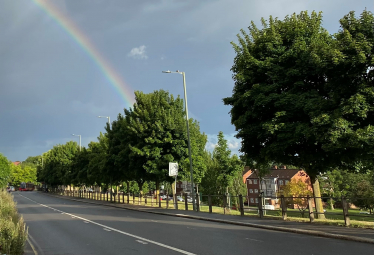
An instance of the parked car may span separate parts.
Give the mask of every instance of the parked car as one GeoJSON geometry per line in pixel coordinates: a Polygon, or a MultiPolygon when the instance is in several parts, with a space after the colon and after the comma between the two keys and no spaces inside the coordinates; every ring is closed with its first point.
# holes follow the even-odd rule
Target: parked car
{"type": "Polygon", "coordinates": [[[187,201],[188,203],[192,203],[193,201],[191,197],[187,197],[187,201]]]}
{"type": "Polygon", "coordinates": [[[177,201],[184,202],[184,200],[181,196],[177,196],[177,201]]]}
{"type": "Polygon", "coordinates": [[[14,192],[15,190],[16,189],[12,186],[9,187],[11,192],[14,192]]]}

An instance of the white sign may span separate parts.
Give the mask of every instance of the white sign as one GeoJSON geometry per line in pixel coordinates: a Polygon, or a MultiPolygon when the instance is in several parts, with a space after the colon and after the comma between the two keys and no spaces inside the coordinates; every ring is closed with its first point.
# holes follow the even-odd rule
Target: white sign
{"type": "Polygon", "coordinates": [[[175,163],[169,162],[169,176],[177,176],[178,174],[178,163],[175,163]]]}

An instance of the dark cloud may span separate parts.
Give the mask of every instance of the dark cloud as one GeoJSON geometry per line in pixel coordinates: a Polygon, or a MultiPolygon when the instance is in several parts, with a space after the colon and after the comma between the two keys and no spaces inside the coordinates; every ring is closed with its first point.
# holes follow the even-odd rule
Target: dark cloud
{"type": "MultiPolygon", "coordinates": [[[[355,10],[359,13],[366,7],[373,11],[372,0],[322,0],[272,0],[268,1],[252,0],[247,1],[237,0],[151,0],[143,1],[121,0],[87,0],[73,1],[49,0],[67,17],[73,21],[98,50],[112,65],[116,71],[128,83],[132,90],[140,90],[148,92],[163,88],[176,95],[183,93],[181,76],[161,74],[162,70],[182,70],[186,72],[189,107],[192,116],[199,119],[202,131],[213,137],[221,130],[230,137],[230,145],[235,151],[238,144],[233,137],[234,128],[230,123],[229,108],[222,104],[222,98],[230,95],[233,87],[230,68],[233,62],[234,52],[229,41],[236,41],[236,35],[242,28],[246,29],[252,20],[259,24],[260,18],[271,15],[282,18],[294,12],[318,10],[324,11],[324,26],[331,32],[336,32],[339,27],[338,20],[351,10],[355,10]],[[128,57],[129,52],[144,45],[147,58],[135,58],[128,57]]],[[[100,131],[104,131],[105,120],[96,118],[97,115],[110,115],[113,121],[126,105],[124,100],[92,59],[57,22],[31,1],[16,1],[0,0],[0,112],[0,151],[13,160],[24,160],[27,156],[39,154],[51,148],[54,144],[76,139],[71,133],[81,134],[84,145],[97,137],[100,131]]]]}

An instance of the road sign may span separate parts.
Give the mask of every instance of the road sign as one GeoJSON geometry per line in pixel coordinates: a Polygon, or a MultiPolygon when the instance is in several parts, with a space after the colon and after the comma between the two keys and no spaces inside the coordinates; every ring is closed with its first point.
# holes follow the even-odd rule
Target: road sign
{"type": "Polygon", "coordinates": [[[169,162],[169,176],[177,176],[178,174],[178,163],[175,163],[169,162]]]}

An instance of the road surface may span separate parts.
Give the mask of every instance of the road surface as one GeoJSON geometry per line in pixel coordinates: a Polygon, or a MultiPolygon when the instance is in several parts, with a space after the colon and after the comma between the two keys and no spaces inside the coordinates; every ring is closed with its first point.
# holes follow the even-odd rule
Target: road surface
{"type": "Polygon", "coordinates": [[[95,255],[120,254],[197,254],[206,255],[233,254],[237,255],[244,254],[248,255],[283,254],[291,255],[296,254],[309,255],[337,254],[342,255],[347,254],[373,254],[374,245],[362,243],[297,234],[260,229],[167,216],[139,212],[83,203],[46,195],[38,192],[14,192],[14,196],[19,211],[23,216],[29,229],[30,241],[33,248],[37,254],[79,254],[95,255]]]}

